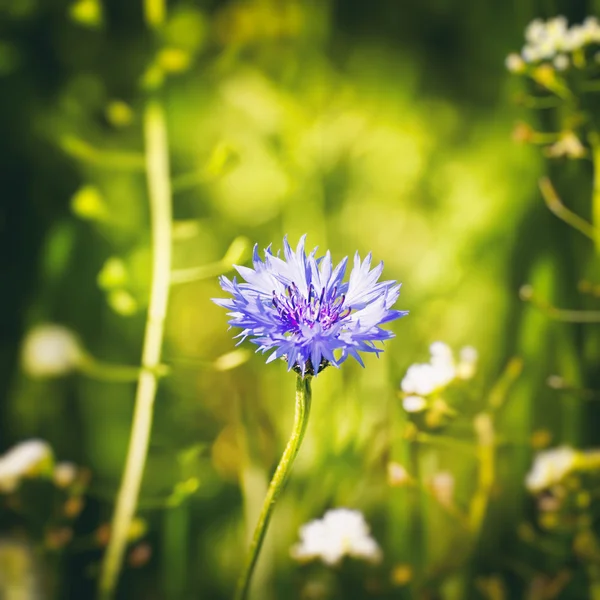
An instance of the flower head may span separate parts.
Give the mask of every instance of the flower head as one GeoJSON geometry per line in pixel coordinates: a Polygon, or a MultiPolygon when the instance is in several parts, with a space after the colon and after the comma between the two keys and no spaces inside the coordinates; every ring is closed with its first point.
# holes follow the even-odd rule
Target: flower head
{"type": "Polygon", "coordinates": [[[44,463],[51,462],[53,457],[52,450],[48,443],[42,440],[36,439],[33,439],[21,442],[13,447],[0,457],[0,492],[12,492],[17,488],[21,480],[34,472],[44,463]]]}
{"type": "Polygon", "coordinates": [[[579,458],[579,453],[570,447],[566,446],[559,447],[539,452],[536,456],[531,469],[526,478],[526,486],[530,492],[537,493],[549,488],[558,483],[576,468],[579,458]]]}
{"type": "Polygon", "coordinates": [[[470,379],[475,375],[478,352],[472,346],[464,346],[459,353],[459,361],[456,362],[451,348],[445,342],[437,341],[430,344],[430,361],[426,363],[416,363],[409,367],[401,383],[401,390],[410,396],[406,397],[405,409],[409,412],[416,412],[425,408],[425,403],[414,399],[418,397],[427,396],[446,387],[457,379],[470,379]]]}
{"type": "Polygon", "coordinates": [[[80,362],[82,351],[78,340],[73,332],[63,326],[52,324],[43,324],[35,327],[27,333],[23,343],[21,357],[22,365],[25,372],[32,377],[57,377],[68,373],[75,369],[80,362]]]}
{"type": "Polygon", "coordinates": [[[376,343],[392,338],[394,334],[381,328],[382,324],[408,314],[392,308],[399,296],[400,285],[393,281],[378,282],[383,268],[383,262],[371,270],[371,253],[362,262],[357,252],[348,282],[343,281],[347,263],[347,257],[334,267],[329,251],[321,258],[316,257],[316,248],[307,256],[305,252],[305,235],[300,240],[294,252],[284,237],[284,258],[273,254],[270,247],[265,250],[265,261],[261,260],[256,245],[253,254],[253,268],[235,266],[244,283],[220,277],[221,287],[233,297],[213,300],[219,305],[229,309],[230,326],[241,328],[240,342],[247,338],[259,346],[257,351],[270,352],[267,363],[281,357],[287,361],[288,369],[294,369],[303,375],[315,375],[330,364],[338,367],[348,356],[352,356],[364,367],[359,352],[382,352],[376,343]]]}
{"type": "Polygon", "coordinates": [[[526,44],[523,48],[520,56],[513,53],[508,56],[505,63],[509,71],[517,73],[524,73],[527,69],[526,63],[536,64],[541,61],[552,60],[555,68],[560,71],[568,69],[572,62],[566,54],[580,51],[589,45],[600,43],[600,24],[596,17],[587,17],[582,24],[574,24],[569,27],[567,20],[563,15],[544,21],[537,18],[527,26],[525,33],[526,44]]]}
{"type": "Polygon", "coordinates": [[[327,511],[322,519],[309,522],[300,528],[300,543],[291,548],[291,556],[297,560],[304,561],[318,559],[331,566],[339,564],[343,557],[348,556],[363,559],[370,562],[378,562],[381,558],[381,551],[376,541],[371,537],[369,528],[361,512],[344,508],[327,511]]]}

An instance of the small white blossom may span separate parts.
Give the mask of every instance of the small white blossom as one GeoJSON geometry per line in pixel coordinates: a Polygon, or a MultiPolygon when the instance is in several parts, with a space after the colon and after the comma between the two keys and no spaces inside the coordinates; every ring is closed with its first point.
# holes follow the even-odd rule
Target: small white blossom
{"type": "MultiPolygon", "coordinates": [[[[401,383],[401,390],[407,394],[418,396],[426,396],[448,385],[457,378],[462,379],[468,379],[474,376],[477,358],[477,351],[471,347],[466,347],[461,350],[459,363],[455,362],[452,351],[448,345],[440,341],[430,344],[430,362],[411,365],[407,370],[406,374],[401,383]]],[[[405,408],[409,412],[415,412],[422,409],[412,408],[421,405],[420,401],[411,398],[405,408]]]]}
{"type": "Polygon", "coordinates": [[[421,396],[415,395],[408,395],[403,400],[403,407],[406,412],[412,413],[421,412],[427,407],[427,403],[426,399],[421,396]]]}
{"type": "Polygon", "coordinates": [[[319,559],[329,566],[333,566],[339,564],[343,557],[347,556],[373,562],[381,561],[381,551],[376,541],[371,537],[369,528],[361,512],[344,508],[327,511],[322,519],[309,522],[300,528],[300,543],[291,548],[291,554],[294,559],[301,561],[319,559]]]}
{"type": "Polygon", "coordinates": [[[447,373],[439,370],[430,364],[414,364],[409,367],[401,383],[402,390],[406,393],[420,395],[428,395],[432,393],[437,389],[443,387],[452,381],[453,377],[447,373]]]}
{"type": "Polygon", "coordinates": [[[579,453],[568,446],[563,446],[539,452],[536,456],[531,469],[526,477],[525,484],[529,491],[536,493],[553,486],[558,483],[576,467],[578,462],[579,453]]]}
{"type": "Polygon", "coordinates": [[[505,61],[505,65],[508,71],[514,73],[520,73],[524,71],[526,66],[525,62],[521,56],[515,53],[511,53],[506,57],[505,61]]]}
{"type": "Polygon", "coordinates": [[[82,351],[75,335],[67,328],[52,324],[45,324],[36,327],[28,332],[23,343],[21,357],[23,369],[29,375],[33,377],[54,377],[66,374],[74,369],[81,359],[82,351]]]}
{"type": "Polygon", "coordinates": [[[60,462],[55,465],[53,473],[53,480],[56,485],[61,488],[67,488],[74,482],[77,476],[77,466],[73,463],[64,461],[66,462],[60,462]]]}
{"type": "Polygon", "coordinates": [[[586,44],[587,35],[585,30],[583,26],[577,25],[573,25],[569,30],[565,36],[565,39],[563,45],[565,51],[570,52],[576,51],[586,44]]]}
{"type": "MultiPolygon", "coordinates": [[[[574,24],[569,28],[567,20],[564,16],[558,16],[545,22],[539,19],[532,21],[526,29],[525,34],[526,43],[521,52],[522,59],[530,64],[543,60],[554,60],[554,65],[559,71],[568,68],[570,62],[565,53],[580,51],[585,45],[600,43],[600,25],[596,17],[587,17],[581,25],[574,24]]],[[[518,69],[516,59],[512,58],[510,63],[518,69]]],[[[508,63],[507,58],[507,68],[512,71],[508,63]]]]}
{"type": "Polygon", "coordinates": [[[545,36],[546,29],[544,21],[538,18],[532,21],[527,27],[525,31],[525,38],[528,42],[532,44],[536,44],[540,42],[545,36]]]}
{"type": "Polygon", "coordinates": [[[431,490],[434,496],[441,505],[448,507],[452,505],[454,496],[455,484],[455,479],[451,472],[447,471],[440,471],[432,477],[430,484],[431,490]]]}
{"type": "Polygon", "coordinates": [[[566,131],[561,134],[559,140],[545,149],[546,154],[550,157],[556,158],[564,156],[570,158],[576,159],[584,157],[587,152],[585,147],[576,135],[571,131],[566,131]]]}
{"type": "Polygon", "coordinates": [[[559,54],[554,57],[553,62],[554,67],[559,71],[564,71],[570,66],[570,62],[568,57],[564,54],[559,54]]]}
{"type": "Polygon", "coordinates": [[[538,61],[542,59],[542,54],[539,50],[538,46],[527,45],[523,47],[521,54],[524,61],[528,63],[533,63],[538,61]]]}
{"type": "Polygon", "coordinates": [[[33,472],[44,462],[52,460],[52,451],[50,446],[44,441],[36,439],[32,439],[20,443],[16,445],[0,457],[0,492],[12,492],[17,488],[21,480],[33,472]]]}
{"type": "Polygon", "coordinates": [[[546,22],[544,36],[545,40],[553,41],[556,46],[560,46],[563,42],[568,30],[568,22],[565,16],[557,16],[556,18],[550,19],[546,22]]]}
{"type": "Polygon", "coordinates": [[[458,378],[464,380],[470,379],[475,375],[478,358],[479,357],[478,352],[473,346],[464,346],[459,352],[459,362],[456,368],[456,373],[458,378]]]}
{"type": "Polygon", "coordinates": [[[399,487],[407,484],[411,482],[411,477],[405,467],[399,463],[395,462],[389,462],[387,468],[387,480],[389,485],[393,487],[399,487]]]}

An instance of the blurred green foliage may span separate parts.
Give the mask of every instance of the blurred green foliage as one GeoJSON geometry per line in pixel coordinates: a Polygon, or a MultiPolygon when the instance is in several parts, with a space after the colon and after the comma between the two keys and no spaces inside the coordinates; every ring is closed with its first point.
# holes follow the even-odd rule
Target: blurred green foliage
{"type": "MultiPolygon", "coordinates": [[[[531,18],[564,12],[576,20],[593,11],[592,3],[426,1],[418,3],[336,1],[174,1],[168,5],[167,25],[154,40],[143,28],[141,3],[96,0],[1,0],[0,5],[0,109],[6,182],[0,216],[3,269],[0,429],[1,448],[31,436],[49,440],[58,458],[72,460],[92,472],[85,507],[74,529],[74,543],[51,551],[47,563],[57,598],[91,598],[129,435],[135,383],[126,371],[110,371],[116,364],[135,369],[139,361],[150,283],[150,249],[141,116],[146,91],[164,82],[174,197],[174,274],[163,355],[168,372],[161,380],[150,453],[138,512],[147,526],[144,546],[132,545],[121,587],[122,598],[229,598],[268,482],[292,424],[294,378],[279,364],[264,365],[264,357],[235,349],[224,312],[209,300],[221,294],[215,275],[248,258],[248,240],[278,248],[285,233],[293,243],[302,234],[337,260],[358,250],[385,261],[385,276],[405,283],[398,306],[412,314],[391,326],[397,335],[380,358],[327,371],[314,382],[314,403],[308,433],[290,481],[276,511],[255,581],[256,598],[552,598],[530,592],[536,576],[558,572],[555,562],[517,536],[533,507],[524,497],[524,476],[531,462],[531,433],[546,432],[553,443],[597,445],[596,412],[577,397],[547,388],[546,377],[558,372],[575,386],[597,384],[597,335],[550,319],[517,299],[519,286],[530,282],[538,294],[563,306],[580,303],[576,281],[598,269],[587,245],[545,209],[536,185],[543,166],[541,154],[510,138],[516,120],[528,113],[513,100],[528,89],[504,73],[504,56],[522,43],[522,29],[531,18]],[[460,420],[416,443],[397,390],[409,364],[426,360],[428,344],[436,340],[479,348],[481,365],[460,420]],[[498,451],[497,479],[475,542],[467,541],[459,519],[439,505],[425,488],[390,487],[387,464],[395,460],[426,482],[442,470],[454,473],[457,505],[467,505],[475,490],[478,461],[472,417],[491,405],[511,356],[522,360],[522,373],[511,385],[494,425],[505,446],[498,451]],[[339,505],[362,509],[384,551],[384,562],[375,569],[348,563],[336,572],[315,564],[298,567],[288,556],[300,525],[339,505]],[[106,370],[41,381],[24,374],[19,362],[21,340],[29,328],[48,321],[68,326],[106,370]]],[[[562,162],[558,182],[587,202],[590,184],[588,165],[562,162]]],[[[13,507],[1,505],[0,520],[3,536],[20,535],[24,522],[13,507]]],[[[563,598],[583,598],[587,587],[577,570],[563,598]]]]}

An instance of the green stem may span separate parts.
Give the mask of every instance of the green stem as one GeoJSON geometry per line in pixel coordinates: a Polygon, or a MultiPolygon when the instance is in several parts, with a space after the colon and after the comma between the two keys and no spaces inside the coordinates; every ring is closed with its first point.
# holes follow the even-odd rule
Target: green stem
{"type": "Polygon", "coordinates": [[[587,221],[568,209],[562,202],[548,177],[544,177],[539,181],[539,186],[547,206],[551,212],[566,223],[593,241],[597,239],[597,228],[588,223],[587,221]]]}
{"type": "Polygon", "coordinates": [[[249,589],[252,575],[258,559],[260,551],[275,504],[289,476],[294,460],[297,455],[306,430],[310,411],[311,399],[311,385],[309,376],[303,377],[299,375],[297,379],[296,388],[295,415],[292,433],[269,486],[254,533],[243,571],[238,581],[234,600],[246,600],[249,589]]]}
{"type": "Polygon", "coordinates": [[[164,597],[170,600],[182,600],[185,594],[187,579],[189,537],[190,527],[190,506],[186,498],[180,505],[167,508],[163,515],[163,537],[164,541],[162,567],[162,574],[164,597]]]}
{"type": "Polygon", "coordinates": [[[593,181],[592,212],[592,221],[595,232],[595,238],[596,251],[600,254],[600,137],[597,132],[592,132],[589,137],[589,141],[592,149],[592,158],[594,170],[593,181]]]}
{"type": "Polygon", "coordinates": [[[142,369],[139,374],[132,428],[127,456],[112,522],[110,541],[103,562],[100,583],[100,599],[113,598],[126,547],[128,530],[136,509],[146,460],[153,417],[153,408],[158,380],[156,370],[160,364],[164,325],[167,308],[171,271],[171,194],[168,163],[168,149],[165,117],[161,104],[155,100],[149,100],[144,115],[144,124],[147,152],[147,176],[149,192],[153,252],[152,283],[142,356],[142,369]]]}

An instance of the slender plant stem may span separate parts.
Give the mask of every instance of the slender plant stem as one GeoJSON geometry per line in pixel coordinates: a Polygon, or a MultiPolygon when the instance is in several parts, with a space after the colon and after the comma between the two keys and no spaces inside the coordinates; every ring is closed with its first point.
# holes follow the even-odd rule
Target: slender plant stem
{"type": "Polygon", "coordinates": [[[597,132],[592,132],[589,137],[589,141],[592,149],[592,158],[594,170],[593,179],[592,212],[592,221],[595,231],[595,239],[596,251],[600,254],[600,137],[597,132]]]}
{"type": "Polygon", "coordinates": [[[592,225],[575,213],[569,210],[562,202],[548,177],[544,177],[540,179],[539,186],[547,206],[552,213],[569,225],[590,239],[596,241],[598,234],[596,227],[592,225]]]}
{"type": "Polygon", "coordinates": [[[168,148],[165,118],[161,104],[155,100],[149,100],[144,115],[144,124],[146,144],[147,173],[150,207],[153,254],[152,281],[142,356],[142,370],[139,375],[131,435],[127,456],[112,523],[110,541],[103,562],[100,583],[100,596],[103,600],[113,598],[126,547],[128,530],[136,508],[146,460],[153,417],[153,408],[158,381],[156,370],[160,363],[163,334],[170,284],[171,260],[171,194],[168,161],[168,148]]]}
{"type": "Polygon", "coordinates": [[[243,571],[238,581],[235,597],[235,600],[246,600],[249,589],[252,575],[258,559],[260,551],[275,504],[289,476],[294,460],[297,455],[306,430],[310,411],[311,399],[311,378],[298,375],[296,386],[295,415],[292,433],[269,486],[254,533],[243,571]]]}

